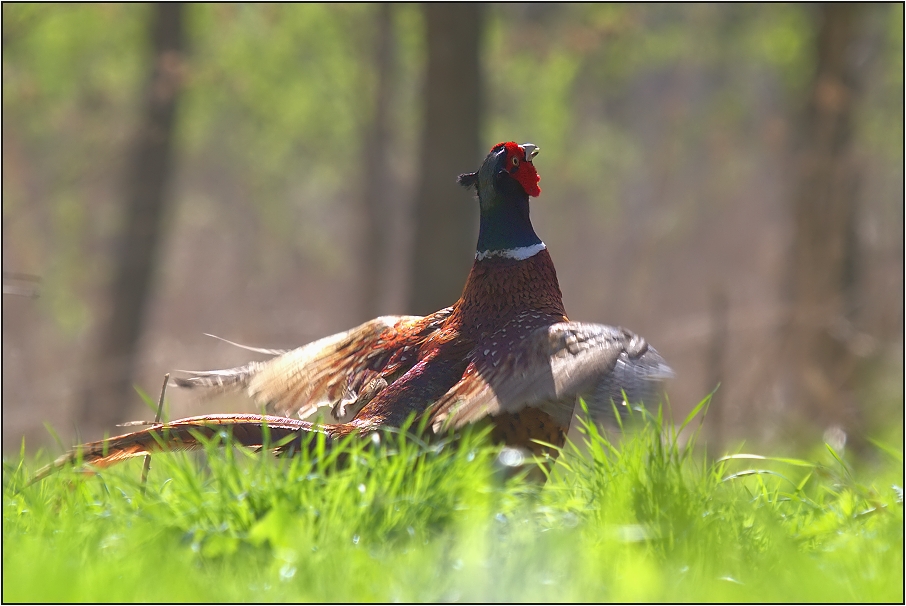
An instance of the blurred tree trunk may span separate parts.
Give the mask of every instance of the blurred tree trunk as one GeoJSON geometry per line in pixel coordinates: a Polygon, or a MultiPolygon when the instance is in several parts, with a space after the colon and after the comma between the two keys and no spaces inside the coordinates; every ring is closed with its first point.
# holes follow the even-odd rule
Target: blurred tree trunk
{"type": "Polygon", "coordinates": [[[816,70],[801,123],[801,144],[796,166],[797,178],[792,205],[795,231],[791,262],[789,347],[793,402],[807,414],[810,421],[825,427],[837,426],[851,432],[859,427],[859,416],[852,399],[855,359],[848,346],[846,334],[851,332],[856,281],[856,222],[858,176],[853,156],[853,126],[858,88],[854,48],[864,7],[853,4],[825,4],[814,8],[817,22],[816,70]]]}
{"type": "Polygon", "coordinates": [[[399,226],[395,224],[395,205],[391,197],[393,193],[391,170],[389,159],[391,139],[391,105],[394,79],[395,53],[391,3],[379,3],[377,10],[373,65],[376,75],[376,87],[374,99],[374,113],[372,119],[366,126],[363,149],[364,183],[363,190],[364,215],[367,219],[361,251],[361,265],[363,269],[362,320],[370,319],[384,312],[384,302],[387,298],[388,273],[392,270],[391,261],[394,236],[398,236],[399,226]]]}
{"type": "Polygon", "coordinates": [[[135,399],[131,386],[147,302],[164,228],[164,220],[169,200],[167,188],[172,176],[172,150],[175,112],[180,90],[184,48],[184,6],[179,3],[157,3],[151,11],[152,69],[146,84],[143,113],[133,144],[124,186],[124,220],[109,292],[110,314],[99,330],[99,340],[94,358],[89,361],[79,417],[85,427],[110,429],[121,417],[129,402],[135,399]]]}
{"type": "Polygon", "coordinates": [[[419,177],[415,206],[413,264],[409,312],[423,315],[452,304],[459,296],[472,261],[477,234],[478,205],[455,181],[459,174],[476,170],[481,159],[480,128],[482,116],[482,90],[479,54],[483,28],[485,5],[478,3],[432,3],[424,5],[428,54],[425,88],[425,108],[419,177]]]}

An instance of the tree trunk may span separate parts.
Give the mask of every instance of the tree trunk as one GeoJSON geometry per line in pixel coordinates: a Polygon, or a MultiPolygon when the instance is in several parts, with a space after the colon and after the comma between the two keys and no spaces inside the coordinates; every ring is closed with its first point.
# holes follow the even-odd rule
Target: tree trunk
{"type": "Polygon", "coordinates": [[[485,6],[479,3],[457,4],[434,3],[423,5],[426,22],[428,55],[425,88],[425,103],[420,175],[415,207],[413,263],[409,312],[424,315],[452,304],[459,296],[472,261],[477,237],[478,205],[467,192],[456,184],[456,177],[462,173],[474,171],[482,158],[480,138],[482,89],[479,56],[485,6]]]}
{"type": "Polygon", "coordinates": [[[128,402],[135,398],[131,387],[141,332],[161,240],[168,201],[167,188],[172,174],[172,147],[175,113],[180,90],[184,48],[184,6],[178,2],[153,4],[152,21],[153,66],[146,86],[144,112],[134,141],[124,187],[124,222],[109,294],[111,313],[99,330],[98,349],[86,372],[87,379],[81,403],[80,418],[82,424],[90,428],[109,428],[121,419],[128,402]]]}
{"type": "Polygon", "coordinates": [[[392,15],[392,4],[380,3],[377,8],[373,66],[376,72],[376,87],[374,99],[374,115],[367,125],[363,145],[364,162],[363,205],[367,223],[364,227],[361,256],[362,278],[362,321],[370,319],[386,311],[385,302],[389,295],[387,291],[388,275],[391,270],[392,247],[399,230],[395,215],[396,208],[392,199],[393,187],[389,158],[391,137],[391,105],[393,89],[395,54],[392,15]]]}
{"type": "Polygon", "coordinates": [[[808,420],[824,427],[837,426],[849,432],[858,428],[860,418],[852,397],[855,361],[845,337],[853,317],[853,297],[856,281],[856,221],[858,177],[853,157],[852,138],[857,89],[854,45],[863,8],[852,4],[827,4],[815,8],[818,21],[817,67],[802,120],[801,146],[797,164],[798,180],[792,205],[795,231],[791,265],[791,311],[789,331],[793,402],[808,416],[808,420]]]}

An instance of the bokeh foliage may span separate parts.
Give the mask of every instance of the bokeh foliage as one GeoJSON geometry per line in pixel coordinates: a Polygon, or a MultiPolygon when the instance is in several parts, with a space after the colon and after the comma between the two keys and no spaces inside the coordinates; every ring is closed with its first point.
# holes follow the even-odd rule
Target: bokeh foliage
{"type": "MultiPolygon", "coordinates": [[[[780,99],[795,109],[813,67],[810,8],[796,5],[664,7],[590,5],[494,7],[485,49],[489,109],[488,144],[507,138],[544,141],[544,182],[554,196],[577,196],[603,208],[612,221],[624,195],[613,187],[648,161],[625,119],[647,77],[675,69],[720,82],[720,95],[703,98],[678,124],[677,140],[694,147],[724,129],[758,137],[757,100],[765,87],[779,87],[780,99]]],[[[226,176],[260,224],[262,235],[331,264],[336,233],[325,233],[318,223],[337,205],[350,205],[359,189],[361,131],[371,116],[374,76],[369,64],[373,6],[311,4],[307,5],[197,5],[190,8],[190,58],[185,99],[180,110],[178,128],[181,172],[226,176]]],[[[147,68],[146,5],[55,5],[13,4],[4,6],[4,75],[3,110],[8,129],[3,217],[30,224],[15,249],[25,265],[54,266],[45,275],[49,308],[68,331],[85,328],[87,304],[76,283],[100,280],[105,264],[97,244],[117,229],[116,176],[121,170],[122,151],[136,116],[142,74],[147,68]],[[41,209],[19,210],[36,196],[48,202],[41,209]],[[60,298],[83,303],[75,306],[59,304],[60,298]]],[[[862,123],[869,154],[897,161],[903,125],[885,119],[902,98],[902,6],[893,5],[884,27],[884,89],[869,97],[862,123]]],[[[400,63],[395,121],[404,144],[414,147],[419,120],[417,98],[423,42],[417,34],[422,21],[415,7],[401,7],[396,16],[400,63]]],[[[671,170],[688,170],[677,149],[671,170]]]]}
{"type": "MultiPolygon", "coordinates": [[[[629,325],[678,358],[697,359],[699,344],[666,333],[690,334],[712,280],[724,279],[741,306],[779,288],[783,239],[783,198],[790,177],[785,149],[794,147],[796,123],[815,64],[815,7],[806,5],[664,5],[492,5],[483,52],[487,113],[485,143],[514,139],[539,143],[543,196],[533,208],[540,232],[555,254],[571,317],[629,325]],[[779,224],[752,249],[737,254],[747,233],[779,224]],[[742,230],[720,223],[747,211],[742,230]],[[743,268],[738,258],[759,259],[743,268]]],[[[259,299],[234,294],[261,291],[297,312],[306,293],[333,279],[343,283],[343,296],[354,297],[362,178],[363,133],[372,117],[376,75],[372,65],[375,7],[367,5],[198,5],[187,6],[189,47],[185,90],[178,116],[174,236],[166,248],[179,248],[181,265],[161,268],[173,292],[204,282],[206,294],[169,295],[166,318],[195,318],[187,308],[220,306],[225,297],[234,309],[228,333],[287,334],[285,346],[347,327],[354,319],[317,292],[323,321],[295,330],[296,315],[263,309],[259,299]],[[235,245],[235,259],[202,257],[215,233],[235,245]]],[[[27,339],[46,360],[26,359],[42,377],[79,357],[101,309],[120,221],[127,149],[141,110],[142,84],[149,67],[148,6],[125,4],[13,4],[3,4],[3,269],[38,274],[44,280],[27,339]]],[[[884,303],[902,283],[888,277],[902,271],[903,165],[903,7],[893,3],[872,7],[863,47],[865,85],[856,124],[855,146],[865,177],[861,234],[871,277],[865,308],[880,319],[866,331],[902,354],[902,343],[886,343],[903,305],[884,303]]],[[[398,62],[394,77],[392,163],[401,205],[406,207],[422,156],[444,161],[443,142],[428,150],[419,149],[425,43],[419,6],[401,4],[393,9],[398,62]]],[[[693,378],[683,386],[689,402],[715,386],[693,378]]],[[[154,341],[173,348],[190,330],[182,325],[154,341]]],[[[865,406],[886,428],[891,406],[865,406]]],[[[57,394],[34,395],[56,411],[57,394]]],[[[758,346],[742,334],[739,349],[756,351],[758,346]]],[[[740,396],[741,407],[755,411],[749,392],[740,396]]],[[[698,371],[680,368],[677,385],[698,371]]],[[[450,178],[475,166],[450,167],[450,178]]],[[[902,415],[902,390],[893,397],[902,415]]],[[[192,326],[192,337],[209,328],[192,326]]]]}
{"type": "Polygon", "coordinates": [[[11,251],[21,268],[41,268],[44,281],[41,304],[66,334],[73,335],[88,327],[91,286],[102,278],[108,262],[97,248],[97,240],[109,237],[116,229],[113,204],[98,204],[97,197],[108,193],[110,176],[124,170],[120,158],[136,113],[143,64],[148,58],[144,32],[148,9],[140,5],[69,5],[50,10],[34,3],[3,6],[3,94],[4,146],[3,213],[5,236],[15,241],[15,247],[3,247],[7,260],[11,251]]]}

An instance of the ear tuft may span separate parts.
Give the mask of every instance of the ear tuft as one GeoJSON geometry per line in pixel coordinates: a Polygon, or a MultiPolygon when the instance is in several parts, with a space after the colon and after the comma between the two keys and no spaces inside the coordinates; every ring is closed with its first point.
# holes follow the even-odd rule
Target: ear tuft
{"type": "Polygon", "coordinates": [[[468,174],[463,174],[458,177],[457,182],[460,185],[466,188],[472,187],[477,185],[478,179],[478,173],[466,173],[468,174]]]}

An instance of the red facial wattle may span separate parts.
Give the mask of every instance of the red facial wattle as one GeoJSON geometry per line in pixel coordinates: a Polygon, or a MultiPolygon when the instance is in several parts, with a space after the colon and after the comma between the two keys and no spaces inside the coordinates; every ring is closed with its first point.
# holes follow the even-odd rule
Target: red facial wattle
{"type": "Polygon", "coordinates": [[[540,196],[541,190],[539,185],[540,177],[532,163],[532,161],[521,161],[514,177],[521,184],[528,195],[532,197],[540,196]]]}
{"type": "Polygon", "coordinates": [[[508,142],[495,145],[492,151],[502,146],[506,149],[506,155],[505,164],[507,172],[522,186],[524,190],[529,196],[536,197],[542,192],[539,186],[540,177],[532,163],[531,159],[526,160],[525,150],[520,146],[514,142],[508,142]]]}

